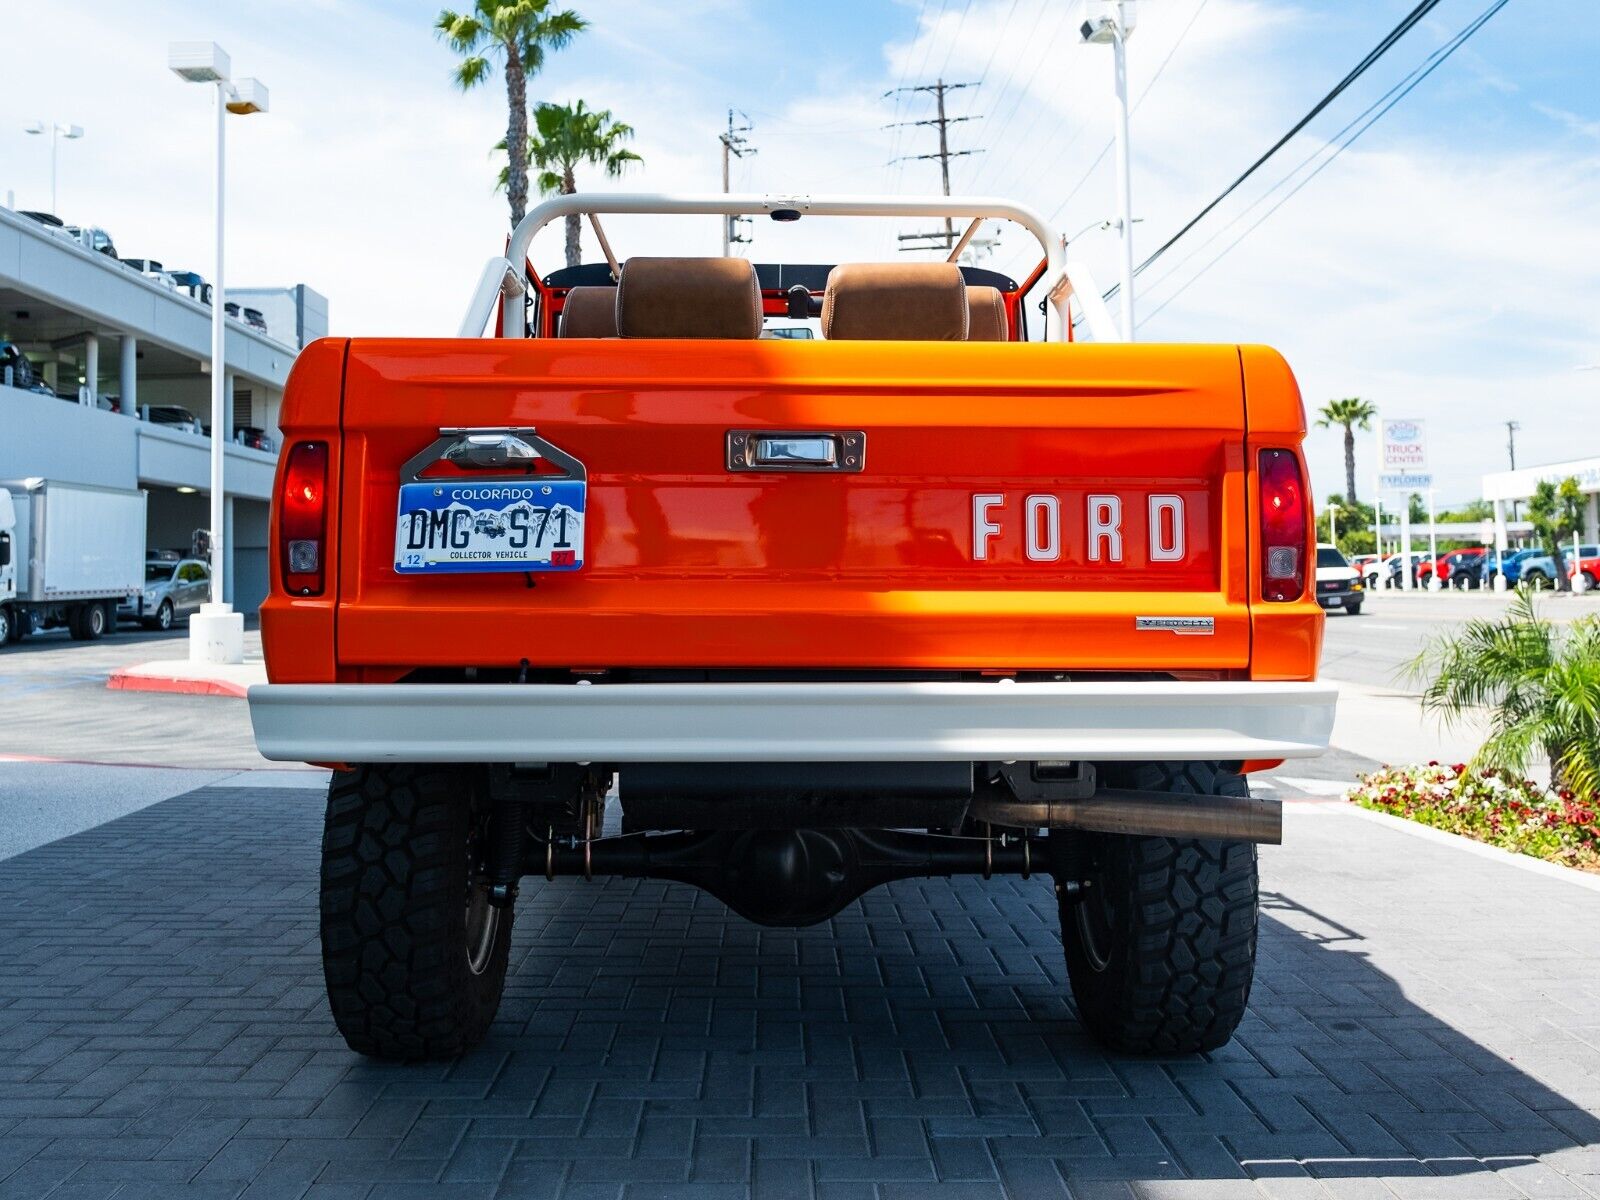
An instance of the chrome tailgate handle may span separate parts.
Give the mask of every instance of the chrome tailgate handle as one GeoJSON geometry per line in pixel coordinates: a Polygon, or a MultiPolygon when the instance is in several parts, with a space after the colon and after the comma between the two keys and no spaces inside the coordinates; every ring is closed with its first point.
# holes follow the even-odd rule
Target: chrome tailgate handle
{"type": "Polygon", "coordinates": [[[780,431],[747,429],[728,431],[726,443],[726,467],[731,472],[819,472],[858,473],[864,469],[866,437],[864,431],[780,431]]]}

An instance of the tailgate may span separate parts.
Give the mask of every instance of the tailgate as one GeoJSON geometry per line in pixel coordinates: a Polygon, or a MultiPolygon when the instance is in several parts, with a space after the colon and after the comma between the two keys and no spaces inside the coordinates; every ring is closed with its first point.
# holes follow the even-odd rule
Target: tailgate
{"type": "Polygon", "coordinates": [[[349,344],[343,412],[337,643],[340,666],[394,668],[532,665],[569,668],[690,667],[1226,670],[1248,665],[1244,404],[1236,347],[739,342],[355,341],[349,344]],[[573,571],[408,575],[395,570],[397,500],[403,466],[449,427],[528,427],[587,468],[584,565],[573,571]],[[865,462],[851,472],[737,472],[727,464],[730,431],[862,432],[865,462]]]}

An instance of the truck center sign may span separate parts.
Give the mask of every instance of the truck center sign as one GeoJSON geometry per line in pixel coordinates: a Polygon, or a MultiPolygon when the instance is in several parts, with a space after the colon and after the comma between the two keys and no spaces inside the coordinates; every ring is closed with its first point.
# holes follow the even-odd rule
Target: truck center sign
{"type": "Polygon", "coordinates": [[[1427,469],[1425,425],[1423,421],[1410,419],[1394,419],[1381,421],[1381,460],[1379,482],[1382,489],[1410,491],[1429,489],[1432,485],[1432,475],[1427,469]]]}

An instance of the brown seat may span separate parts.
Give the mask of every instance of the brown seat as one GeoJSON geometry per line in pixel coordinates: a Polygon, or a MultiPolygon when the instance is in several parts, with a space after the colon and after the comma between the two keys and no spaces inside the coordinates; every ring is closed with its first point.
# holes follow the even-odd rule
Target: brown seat
{"type": "Polygon", "coordinates": [[[820,320],[824,337],[833,340],[966,340],[968,325],[966,290],[960,268],[950,263],[863,263],[838,265],[829,273],[820,320]]]}
{"type": "Polygon", "coordinates": [[[568,293],[559,317],[558,337],[566,338],[613,338],[618,336],[616,309],[617,288],[604,286],[583,286],[572,288],[568,293]]]}
{"type": "Polygon", "coordinates": [[[988,286],[968,286],[966,292],[969,315],[967,341],[1009,341],[1009,331],[1003,298],[999,289],[988,286]]]}
{"type": "Polygon", "coordinates": [[[758,339],[762,328],[762,301],[755,269],[748,260],[737,258],[633,258],[624,263],[617,290],[616,317],[619,336],[628,338],[758,339]]]}

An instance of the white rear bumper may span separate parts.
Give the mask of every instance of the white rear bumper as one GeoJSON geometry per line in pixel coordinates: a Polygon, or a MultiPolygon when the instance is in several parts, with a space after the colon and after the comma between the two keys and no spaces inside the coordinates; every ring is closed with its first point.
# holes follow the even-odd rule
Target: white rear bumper
{"type": "Polygon", "coordinates": [[[735,761],[1226,760],[1312,757],[1328,748],[1337,691],[1331,684],[1258,682],[998,683],[736,683],[567,685],[433,684],[252,686],[248,701],[258,747],[268,760],[324,762],[731,762],[735,761]]]}

